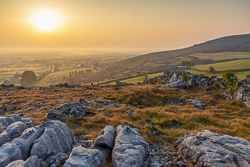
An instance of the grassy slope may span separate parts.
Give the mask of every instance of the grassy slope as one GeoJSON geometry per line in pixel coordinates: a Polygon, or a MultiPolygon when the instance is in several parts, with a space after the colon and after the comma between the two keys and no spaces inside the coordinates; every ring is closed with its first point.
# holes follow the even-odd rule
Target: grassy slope
{"type": "Polygon", "coordinates": [[[250,58],[250,52],[220,52],[216,53],[200,53],[190,54],[188,55],[194,57],[204,60],[209,60],[216,61],[228,59],[243,58],[250,58]]]}
{"type": "Polygon", "coordinates": [[[214,132],[227,134],[244,138],[250,142],[250,109],[246,109],[242,103],[238,103],[232,100],[225,100],[221,98],[222,94],[217,90],[212,90],[211,94],[207,94],[205,90],[186,90],[162,87],[155,85],[145,85],[147,86],[124,87],[101,88],[94,90],[76,88],[70,89],[49,88],[45,90],[35,90],[25,91],[27,90],[12,91],[10,96],[2,96],[11,92],[0,91],[1,97],[5,97],[0,102],[10,101],[21,104],[13,114],[24,112],[26,113],[24,117],[28,117],[32,119],[36,125],[40,124],[44,122],[48,111],[55,109],[58,104],[62,104],[67,102],[71,103],[79,101],[79,98],[92,99],[97,99],[98,95],[102,97],[100,100],[105,101],[114,100],[120,102],[121,107],[108,109],[98,109],[97,105],[89,108],[98,115],[93,117],[73,118],[68,118],[63,120],[72,130],[75,135],[85,135],[85,139],[94,139],[99,132],[107,125],[117,126],[122,124],[131,126],[139,129],[140,133],[149,143],[156,142],[164,143],[170,146],[181,136],[190,132],[197,132],[201,130],[208,129],[214,132]],[[176,105],[176,104],[165,106],[165,100],[170,98],[172,99],[176,97],[183,99],[190,98],[195,99],[199,99],[208,104],[207,108],[204,110],[196,109],[191,102],[183,106],[176,105]],[[151,128],[146,121],[151,121],[152,124],[161,131],[162,135],[155,136],[151,134],[151,128]],[[41,104],[46,105],[38,110],[29,106],[29,105],[41,104]],[[130,109],[136,116],[129,116],[125,114],[130,109]],[[169,128],[177,123],[182,125],[176,129],[169,128]],[[144,104],[148,106],[145,108],[139,108],[135,106],[144,104]],[[132,105],[133,109],[126,108],[126,104],[132,105]],[[80,124],[78,128],[73,125],[80,124]],[[244,107],[244,112],[239,109],[244,107]],[[25,101],[27,103],[21,103],[25,101]],[[216,106],[213,108],[210,106],[216,106]]]}
{"type": "MultiPolygon", "coordinates": [[[[195,74],[201,74],[211,77],[209,76],[215,75],[220,78],[222,78],[222,74],[224,73],[213,73],[205,72],[201,72],[194,70],[186,70],[189,72],[195,74]]],[[[242,71],[240,72],[233,72],[238,79],[245,79],[247,74],[248,76],[250,73],[250,71],[242,71]]]]}
{"type": "MultiPolygon", "coordinates": [[[[121,82],[131,83],[135,85],[137,85],[138,82],[143,83],[143,82],[145,78],[145,76],[141,76],[137,77],[132,77],[128,79],[116,79],[121,82]]],[[[152,78],[159,75],[163,75],[165,73],[161,72],[158,72],[160,73],[149,74],[147,75],[147,79],[152,78]]],[[[116,83],[116,81],[111,81],[113,82],[109,82],[104,85],[115,85],[116,83]]]]}
{"type": "Polygon", "coordinates": [[[246,59],[248,60],[238,60],[226,62],[218,63],[203,65],[197,65],[193,67],[200,70],[209,70],[209,67],[213,66],[214,67],[216,71],[235,70],[244,69],[249,69],[250,67],[250,59],[246,59]]]}

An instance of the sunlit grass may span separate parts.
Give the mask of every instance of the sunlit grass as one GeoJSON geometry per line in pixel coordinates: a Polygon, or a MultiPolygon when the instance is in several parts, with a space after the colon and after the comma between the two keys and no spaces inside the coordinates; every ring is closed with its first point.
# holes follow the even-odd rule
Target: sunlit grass
{"type": "Polygon", "coordinates": [[[216,61],[228,59],[241,58],[250,58],[250,52],[219,52],[217,53],[201,53],[189,54],[189,56],[197,57],[198,58],[204,60],[209,60],[216,61]]]}
{"type": "Polygon", "coordinates": [[[101,109],[94,105],[90,107],[91,111],[97,114],[95,117],[72,118],[68,118],[61,120],[69,126],[76,136],[84,135],[85,139],[94,139],[106,125],[111,125],[115,126],[122,125],[128,125],[134,128],[138,128],[142,136],[150,143],[156,142],[165,144],[171,147],[174,142],[181,136],[183,136],[189,132],[195,133],[201,130],[207,129],[213,132],[227,134],[234,136],[238,136],[250,141],[250,109],[246,109],[243,104],[230,100],[226,100],[219,97],[215,99],[213,95],[223,95],[217,89],[211,90],[209,95],[204,89],[192,90],[187,90],[161,87],[157,85],[142,85],[144,86],[126,87],[120,87],[98,88],[91,90],[84,88],[74,88],[70,89],[60,88],[48,88],[44,90],[33,89],[29,91],[25,90],[11,91],[12,96],[4,96],[10,93],[6,91],[0,91],[1,97],[5,97],[0,102],[2,104],[11,101],[20,105],[13,114],[18,113],[25,112],[25,117],[31,118],[37,126],[45,121],[48,111],[55,109],[58,104],[71,103],[78,102],[80,98],[93,99],[110,102],[111,99],[121,103],[119,108],[101,109]],[[166,106],[165,100],[177,98],[181,100],[188,98],[199,99],[208,104],[207,108],[203,110],[198,109],[190,102],[186,105],[175,103],[172,105],[166,106]],[[152,129],[147,122],[151,122],[154,127],[161,131],[161,135],[157,136],[152,135],[152,129]],[[35,104],[45,105],[39,109],[34,108],[35,104]],[[128,110],[134,113],[135,116],[126,115],[128,110]],[[180,126],[174,129],[170,126],[176,126],[178,122],[180,126]],[[126,105],[130,105],[134,108],[127,108],[126,105]],[[76,123],[80,127],[75,127],[76,123]],[[243,111],[239,110],[243,107],[243,111]],[[142,107],[140,105],[147,105],[142,107]],[[101,98],[96,97],[101,96],[101,98]]]}

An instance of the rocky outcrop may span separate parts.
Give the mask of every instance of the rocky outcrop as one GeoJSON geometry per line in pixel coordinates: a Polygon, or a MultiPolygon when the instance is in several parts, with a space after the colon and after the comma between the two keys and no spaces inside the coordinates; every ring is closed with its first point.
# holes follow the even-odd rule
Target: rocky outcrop
{"type": "Polygon", "coordinates": [[[53,110],[49,111],[47,116],[46,121],[53,120],[59,120],[65,118],[74,117],[78,117],[78,118],[86,116],[93,116],[96,114],[92,112],[88,109],[89,106],[94,105],[94,104],[99,102],[100,104],[100,101],[92,101],[88,102],[81,98],[78,102],[70,104],[71,103],[66,103],[58,105],[56,110],[53,110]]]}
{"type": "Polygon", "coordinates": [[[226,167],[230,166],[245,167],[250,166],[250,142],[247,141],[241,138],[229,136],[230,135],[215,134],[208,130],[204,130],[196,134],[191,133],[187,135],[183,138],[181,137],[174,145],[177,149],[180,156],[179,160],[190,161],[198,166],[209,167],[213,166],[218,167],[226,167]]]}
{"type": "Polygon", "coordinates": [[[108,125],[104,128],[96,138],[93,145],[89,148],[85,148],[81,146],[74,148],[69,158],[65,163],[65,167],[73,167],[77,166],[82,167],[96,167],[103,166],[101,165],[108,161],[107,160],[111,158],[111,153],[114,146],[115,138],[115,134],[116,132],[113,126],[108,125]]]}
{"type": "Polygon", "coordinates": [[[29,157],[26,161],[21,160],[17,160],[7,165],[6,167],[44,167],[46,166],[44,162],[36,156],[31,156],[33,157],[29,157]]]}
{"type": "Polygon", "coordinates": [[[186,88],[187,86],[184,82],[180,81],[176,81],[178,82],[173,82],[168,84],[162,85],[162,86],[174,88],[186,88]]]}
{"type": "Polygon", "coordinates": [[[26,123],[30,126],[34,123],[28,119],[22,119],[16,116],[9,116],[5,117],[0,117],[2,127],[2,123],[8,127],[0,134],[0,144],[2,145],[0,148],[0,167],[5,166],[14,161],[19,159],[19,161],[9,165],[13,166],[18,163],[23,166],[30,166],[28,164],[32,164],[31,166],[36,166],[39,164],[43,165],[42,161],[44,161],[47,166],[55,162],[62,163],[68,158],[67,154],[70,154],[74,144],[74,136],[71,131],[67,125],[59,121],[49,121],[39,126],[32,127],[27,129],[26,123]],[[31,160],[26,160],[30,157],[37,157],[29,159],[31,160]]]}
{"type": "Polygon", "coordinates": [[[7,143],[3,145],[0,148],[0,167],[4,167],[8,165],[11,162],[16,160],[20,160],[22,158],[22,154],[20,149],[19,146],[13,143],[7,143]]]}
{"type": "Polygon", "coordinates": [[[145,156],[146,151],[148,147],[148,143],[140,136],[137,129],[132,129],[131,127],[127,126],[118,126],[116,130],[117,131],[117,135],[115,141],[115,145],[113,149],[112,155],[112,159],[113,165],[115,167],[129,166],[140,167],[143,165],[143,160],[145,156]]]}
{"type": "Polygon", "coordinates": [[[15,115],[12,115],[5,117],[0,117],[0,146],[8,142],[10,142],[15,138],[19,137],[27,127],[25,123],[21,122],[22,120],[19,116],[15,115]]]}
{"type": "Polygon", "coordinates": [[[239,102],[243,102],[246,107],[249,108],[250,108],[250,87],[243,86],[239,88],[238,89],[234,94],[234,99],[239,102]]]}
{"type": "MultiPolygon", "coordinates": [[[[192,74],[186,71],[182,72],[168,71],[161,76],[155,76],[155,77],[143,82],[144,84],[155,83],[159,80],[163,81],[168,84],[162,85],[163,86],[177,88],[181,88],[192,89],[196,87],[204,88],[208,91],[214,87],[219,87],[228,96],[231,100],[231,96],[227,93],[226,89],[227,89],[225,82],[225,79],[221,78],[217,78],[217,76],[213,76],[209,77],[202,74],[196,75],[198,74],[192,74]]],[[[237,100],[236,101],[244,103],[247,108],[250,108],[250,83],[249,76],[247,75],[245,80],[241,80],[242,85],[239,89],[238,88],[234,94],[233,99],[237,100]]],[[[200,107],[196,105],[199,108],[204,108],[204,106],[200,107]]]]}

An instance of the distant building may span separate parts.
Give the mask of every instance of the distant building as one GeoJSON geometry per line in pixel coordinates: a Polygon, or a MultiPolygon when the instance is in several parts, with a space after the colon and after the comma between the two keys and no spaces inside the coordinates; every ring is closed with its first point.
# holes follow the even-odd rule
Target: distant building
{"type": "Polygon", "coordinates": [[[176,68],[181,69],[185,69],[183,70],[191,69],[189,66],[179,66],[176,68]]]}
{"type": "Polygon", "coordinates": [[[42,73],[36,73],[34,74],[38,77],[42,75],[42,73]]]}
{"type": "Polygon", "coordinates": [[[6,81],[10,83],[11,84],[17,84],[19,81],[19,79],[15,77],[11,77],[4,80],[5,81],[6,81]]]}

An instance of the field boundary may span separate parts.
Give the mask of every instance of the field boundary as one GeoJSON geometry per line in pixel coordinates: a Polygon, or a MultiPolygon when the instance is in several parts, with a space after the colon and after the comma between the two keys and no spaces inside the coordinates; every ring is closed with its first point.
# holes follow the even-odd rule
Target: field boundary
{"type": "Polygon", "coordinates": [[[250,68],[245,69],[231,70],[215,71],[211,72],[208,70],[202,70],[194,68],[191,69],[201,72],[205,72],[216,73],[229,72],[235,72],[248,71],[250,70],[250,68]]]}

